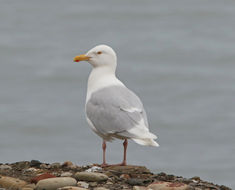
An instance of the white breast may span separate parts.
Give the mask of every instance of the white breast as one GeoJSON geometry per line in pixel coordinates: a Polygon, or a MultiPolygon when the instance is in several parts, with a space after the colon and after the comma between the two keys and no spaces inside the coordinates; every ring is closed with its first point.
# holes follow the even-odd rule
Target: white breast
{"type": "Polygon", "coordinates": [[[124,85],[117,77],[116,79],[115,73],[114,73],[107,68],[103,67],[105,68],[93,68],[92,72],[90,74],[88,81],[87,89],[87,93],[86,102],[89,100],[93,92],[94,92],[103,88],[110,86],[119,85],[124,86],[124,85]]]}

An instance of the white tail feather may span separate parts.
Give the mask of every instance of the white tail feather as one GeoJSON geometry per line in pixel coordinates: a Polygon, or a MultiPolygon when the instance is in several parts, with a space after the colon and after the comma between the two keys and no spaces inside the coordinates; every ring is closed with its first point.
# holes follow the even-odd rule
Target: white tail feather
{"type": "Polygon", "coordinates": [[[158,147],[159,145],[157,142],[152,139],[147,138],[149,139],[138,139],[132,138],[133,141],[141,145],[149,146],[153,146],[158,147]]]}

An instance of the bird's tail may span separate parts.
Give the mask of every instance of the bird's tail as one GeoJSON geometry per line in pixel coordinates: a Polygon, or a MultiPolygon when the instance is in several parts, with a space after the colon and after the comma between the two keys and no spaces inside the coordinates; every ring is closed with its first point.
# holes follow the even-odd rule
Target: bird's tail
{"type": "Polygon", "coordinates": [[[142,139],[132,138],[133,141],[141,145],[149,146],[153,146],[158,147],[159,145],[154,139],[148,138],[142,139]]]}

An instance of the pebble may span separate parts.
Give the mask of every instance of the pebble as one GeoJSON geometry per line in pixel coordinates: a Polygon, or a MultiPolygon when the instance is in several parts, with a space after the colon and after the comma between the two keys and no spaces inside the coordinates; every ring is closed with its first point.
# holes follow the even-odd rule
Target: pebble
{"type": "Polygon", "coordinates": [[[77,184],[78,187],[88,188],[89,186],[89,184],[85,182],[81,181],[78,181],[77,184]]]}
{"type": "Polygon", "coordinates": [[[31,160],[30,165],[30,167],[40,167],[40,166],[42,163],[40,161],[36,160],[31,160]]]}
{"type": "Polygon", "coordinates": [[[110,190],[104,187],[97,187],[92,190],[110,190]]]}
{"type": "Polygon", "coordinates": [[[143,186],[135,186],[134,185],[133,190],[147,190],[147,188],[143,186]]]}
{"type": "Polygon", "coordinates": [[[61,172],[61,177],[71,177],[73,174],[70,172],[63,172],[62,174],[61,172]]]}
{"type": "Polygon", "coordinates": [[[78,187],[72,186],[67,186],[65,187],[59,188],[56,190],[88,190],[85,188],[78,187]]]}
{"type": "Polygon", "coordinates": [[[40,165],[40,168],[43,169],[50,169],[52,167],[48,164],[43,163],[43,164],[40,165]]]}
{"type": "Polygon", "coordinates": [[[2,165],[0,165],[0,170],[11,170],[12,168],[12,167],[4,164],[2,165]]]}
{"type": "Polygon", "coordinates": [[[97,185],[97,182],[91,182],[90,181],[89,186],[94,187],[98,186],[97,185]]]}
{"type": "Polygon", "coordinates": [[[112,181],[109,181],[105,184],[110,185],[114,184],[113,183],[112,181]]]}
{"type": "Polygon", "coordinates": [[[55,189],[63,187],[68,186],[76,186],[77,182],[74,178],[68,177],[55,177],[57,178],[52,178],[44,179],[39,181],[36,186],[36,190],[57,190],[55,189]]]}
{"type": "Polygon", "coordinates": [[[36,172],[40,169],[32,168],[33,167],[26,169],[25,172],[36,172]]]}
{"type": "Polygon", "coordinates": [[[22,188],[23,187],[27,184],[25,181],[15,178],[11,177],[0,176],[0,187],[13,190],[17,190],[22,188]]]}
{"type": "Polygon", "coordinates": [[[75,166],[71,161],[67,161],[63,163],[62,166],[62,167],[66,167],[67,168],[72,169],[72,170],[77,168],[76,164],[75,166]]]}
{"type": "Polygon", "coordinates": [[[16,168],[22,170],[30,167],[30,162],[26,161],[19,161],[21,162],[16,162],[15,165],[16,168]]]}
{"type": "Polygon", "coordinates": [[[22,188],[28,188],[35,189],[36,185],[32,183],[33,184],[28,184],[22,188]]]}
{"type": "Polygon", "coordinates": [[[133,186],[136,185],[143,185],[143,179],[133,178],[129,178],[131,179],[127,179],[127,183],[133,186]]]}
{"type": "Polygon", "coordinates": [[[55,163],[53,163],[51,164],[51,168],[55,169],[59,169],[61,166],[61,164],[57,162],[55,163]]]}
{"type": "Polygon", "coordinates": [[[131,177],[127,174],[123,174],[119,176],[121,177],[119,178],[124,179],[129,179],[131,177]]]}
{"type": "Polygon", "coordinates": [[[148,186],[147,188],[150,188],[152,190],[187,190],[191,189],[190,186],[182,183],[176,182],[169,182],[160,181],[153,183],[148,186]]]}
{"type": "Polygon", "coordinates": [[[62,167],[69,167],[73,166],[73,163],[70,161],[65,161],[62,165],[62,167]]]}
{"type": "Polygon", "coordinates": [[[102,181],[106,181],[108,178],[108,176],[104,174],[100,173],[88,172],[78,172],[75,174],[75,178],[78,180],[96,182],[102,181]]]}
{"type": "Polygon", "coordinates": [[[86,170],[88,172],[94,172],[101,171],[103,169],[100,167],[94,166],[86,170]]]}
{"type": "Polygon", "coordinates": [[[35,184],[39,182],[41,180],[50,178],[54,178],[57,177],[53,175],[48,173],[44,173],[44,174],[39,175],[31,179],[30,183],[31,181],[31,183],[35,183],[35,184]]]}

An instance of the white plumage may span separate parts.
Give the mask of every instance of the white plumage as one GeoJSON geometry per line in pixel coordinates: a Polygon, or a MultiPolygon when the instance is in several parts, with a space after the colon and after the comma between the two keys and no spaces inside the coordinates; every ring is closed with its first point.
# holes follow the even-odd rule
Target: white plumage
{"type": "Polygon", "coordinates": [[[127,139],[131,139],[138,144],[152,146],[159,146],[155,139],[157,139],[156,135],[150,132],[147,119],[147,116],[142,103],[138,96],[130,90],[117,78],[115,74],[117,63],[116,54],[111,47],[104,45],[99,45],[90,50],[84,55],[76,56],[73,61],[88,61],[93,67],[88,80],[86,103],[86,110],[87,120],[93,131],[103,138],[103,166],[107,166],[105,158],[106,141],[110,141],[115,138],[124,139],[124,158],[121,165],[126,165],[126,157],[127,139]]]}

